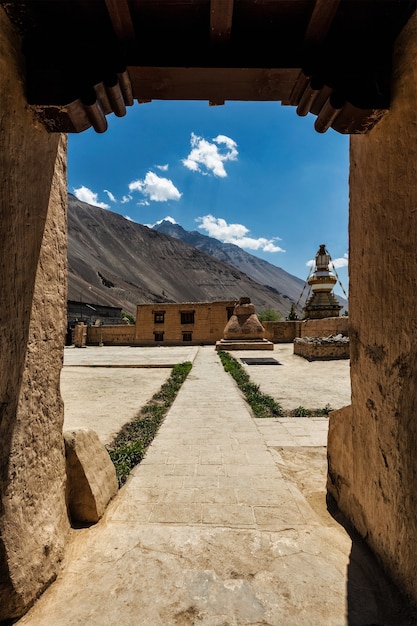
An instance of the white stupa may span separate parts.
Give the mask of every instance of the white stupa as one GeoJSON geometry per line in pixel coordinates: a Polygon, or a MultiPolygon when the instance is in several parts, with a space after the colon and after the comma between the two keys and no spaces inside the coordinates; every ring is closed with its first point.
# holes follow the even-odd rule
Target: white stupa
{"type": "Polygon", "coordinates": [[[326,249],[325,244],[321,244],[315,259],[315,268],[313,274],[309,277],[307,281],[313,293],[304,307],[305,319],[319,319],[329,317],[336,317],[340,315],[340,311],[343,307],[338,301],[332,292],[337,280],[336,276],[330,271],[329,266],[331,258],[326,249]]]}

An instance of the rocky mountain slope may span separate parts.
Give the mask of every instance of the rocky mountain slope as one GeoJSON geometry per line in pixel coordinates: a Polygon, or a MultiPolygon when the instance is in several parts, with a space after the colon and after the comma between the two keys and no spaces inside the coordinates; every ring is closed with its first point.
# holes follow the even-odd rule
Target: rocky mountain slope
{"type": "MultiPolygon", "coordinates": [[[[266,261],[248,253],[236,245],[222,242],[214,238],[206,236],[196,231],[187,231],[178,224],[165,220],[153,227],[153,229],[185,242],[229,265],[235,267],[260,284],[274,288],[279,292],[288,296],[290,300],[296,303],[299,299],[305,285],[305,281],[266,261]]],[[[308,289],[306,287],[300,305],[304,304],[308,289]]]]}
{"type": "MultiPolygon", "coordinates": [[[[311,294],[305,281],[266,261],[246,252],[241,248],[233,244],[223,243],[216,239],[202,234],[197,231],[187,231],[178,224],[165,220],[153,226],[153,229],[181,240],[242,271],[254,280],[263,285],[274,288],[280,293],[285,294],[294,303],[299,303],[298,309],[301,309],[311,294]]],[[[337,294],[336,297],[342,306],[347,310],[348,304],[347,300],[337,294]]]]}
{"type": "Polygon", "coordinates": [[[238,299],[243,296],[249,296],[258,310],[270,307],[281,312],[284,317],[289,313],[292,301],[298,298],[298,286],[303,282],[294,277],[296,287],[288,295],[283,289],[258,283],[242,271],[181,240],[128,220],[118,214],[81,202],[69,193],[68,200],[68,299],[111,306],[121,306],[124,311],[135,315],[137,303],[190,302],[238,299]]]}

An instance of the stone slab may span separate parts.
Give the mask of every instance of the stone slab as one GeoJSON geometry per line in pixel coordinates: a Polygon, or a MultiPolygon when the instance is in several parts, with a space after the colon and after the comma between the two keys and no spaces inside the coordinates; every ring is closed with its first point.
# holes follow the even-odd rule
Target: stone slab
{"type": "Polygon", "coordinates": [[[109,502],[118,493],[118,484],[114,466],[107,451],[99,439],[98,435],[92,429],[65,431],[64,434],[67,478],[67,502],[70,515],[72,521],[82,523],[96,523],[102,516],[109,502]]]}

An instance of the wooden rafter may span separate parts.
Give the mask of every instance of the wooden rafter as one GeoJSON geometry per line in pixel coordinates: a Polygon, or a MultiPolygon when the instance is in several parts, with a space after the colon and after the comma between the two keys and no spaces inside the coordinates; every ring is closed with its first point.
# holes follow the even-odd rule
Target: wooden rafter
{"type": "Polygon", "coordinates": [[[105,2],[113,27],[115,34],[120,41],[127,43],[135,40],[135,32],[129,9],[128,0],[105,0],[105,2]]]}
{"type": "Polygon", "coordinates": [[[340,4],[340,0],[316,0],[314,8],[305,34],[305,42],[307,45],[320,43],[324,40],[331,26],[340,4]]]}
{"type": "Polygon", "coordinates": [[[211,0],[210,5],[210,35],[212,40],[217,41],[227,41],[230,37],[232,25],[233,10],[234,0],[211,0]]]}

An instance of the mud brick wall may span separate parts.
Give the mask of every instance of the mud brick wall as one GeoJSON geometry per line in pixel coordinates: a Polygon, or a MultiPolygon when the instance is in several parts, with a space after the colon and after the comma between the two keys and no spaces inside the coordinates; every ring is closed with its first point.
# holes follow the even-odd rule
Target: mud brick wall
{"type": "Polygon", "coordinates": [[[87,328],[87,345],[98,345],[102,343],[105,345],[131,345],[135,343],[135,325],[129,325],[104,326],[91,326],[87,328]]]}
{"type": "Polygon", "coordinates": [[[0,561],[0,621],[21,615],[58,573],[69,530],[69,523],[65,500],[65,451],[62,431],[64,412],[60,389],[60,381],[66,325],[67,222],[66,135],[48,134],[27,105],[25,94],[25,67],[20,55],[21,41],[0,6],[0,274],[0,299],[2,310],[0,318],[0,561]]]}
{"type": "Polygon", "coordinates": [[[323,337],[334,336],[341,334],[345,336],[349,336],[349,319],[346,315],[339,317],[334,317],[319,319],[304,320],[301,324],[299,337],[323,337]]]}
{"type": "Polygon", "coordinates": [[[368,543],[390,575],[417,604],[417,418],[417,319],[415,313],[417,293],[417,13],[415,13],[397,40],[393,58],[393,75],[390,110],[368,134],[351,136],[350,143],[349,303],[352,398],[351,410],[330,418],[328,488],[342,509],[368,543]]]}

